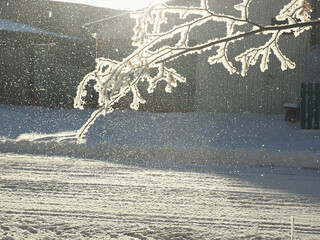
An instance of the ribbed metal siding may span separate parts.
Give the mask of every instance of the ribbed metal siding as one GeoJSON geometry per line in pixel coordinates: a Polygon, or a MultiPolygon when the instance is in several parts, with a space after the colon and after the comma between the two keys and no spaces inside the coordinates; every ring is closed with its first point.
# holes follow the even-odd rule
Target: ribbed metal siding
{"type": "MultiPolygon", "coordinates": [[[[235,75],[230,76],[228,72],[220,65],[209,66],[207,60],[211,53],[200,55],[198,63],[196,100],[198,111],[221,112],[239,112],[248,111],[258,113],[278,114],[283,112],[283,103],[288,102],[299,102],[299,92],[300,84],[304,71],[304,65],[305,51],[309,45],[310,33],[305,33],[296,39],[293,35],[286,35],[281,38],[280,45],[284,54],[297,64],[294,70],[281,71],[279,60],[273,54],[269,63],[269,70],[263,73],[259,70],[259,65],[252,67],[246,77],[235,75]]],[[[271,24],[271,18],[289,1],[283,0],[261,0],[252,6],[255,10],[254,14],[250,15],[253,20],[266,24],[271,24]]],[[[262,36],[240,42],[233,48],[234,52],[250,47],[250,40],[254,44],[260,38],[266,38],[262,36]]],[[[233,59],[236,54],[230,51],[230,59],[233,59]]],[[[230,1],[230,8],[233,7],[234,1],[230,1]]]]}

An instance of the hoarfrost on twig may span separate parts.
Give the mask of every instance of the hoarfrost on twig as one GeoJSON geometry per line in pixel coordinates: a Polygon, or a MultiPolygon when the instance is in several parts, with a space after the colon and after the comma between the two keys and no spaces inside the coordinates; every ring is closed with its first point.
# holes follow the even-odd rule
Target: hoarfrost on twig
{"type": "Polygon", "coordinates": [[[292,0],[280,10],[279,14],[275,16],[277,20],[289,22],[274,26],[263,26],[250,19],[251,4],[256,0],[242,0],[233,7],[241,14],[232,15],[216,13],[208,0],[199,0],[197,6],[182,6],[159,3],[145,10],[132,13],[131,17],[135,19],[135,26],[133,30],[132,45],[137,48],[129,55],[121,61],[115,61],[104,58],[97,59],[97,65],[94,71],[86,75],[79,85],[73,107],[83,109],[85,103],[83,97],[87,95],[85,87],[91,80],[95,81],[94,89],[99,95],[98,103],[100,107],[96,110],[78,132],[78,137],[82,138],[98,116],[109,113],[113,111],[113,105],[130,92],[134,95],[130,107],[136,110],[146,101],[141,97],[138,85],[140,81],[148,80],[148,93],[152,93],[156,87],[159,81],[166,81],[165,91],[170,92],[181,83],[186,81],[185,77],[178,73],[175,69],[166,67],[167,63],[185,55],[217,50],[208,60],[210,64],[222,64],[230,74],[236,74],[240,72],[245,77],[250,67],[260,62],[260,71],[267,71],[272,52],[279,60],[282,70],[295,68],[295,64],[283,54],[278,44],[281,35],[287,32],[293,32],[297,36],[314,25],[320,25],[320,20],[311,21],[310,13],[312,9],[306,0],[292,0]],[[210,31],[211,36],[209,40],[189,47],[190,34],[196,29],[200,29],[209,22],[213,24],[225,24],[225,36],[216,35],[216,30],[210,31]],[[241,53],[233,60],[229,56],[230,46],[250,36],[260,34],[270,36],[265,43],[257,47],[248,49],[241,53]],[[167,23],[179,18],[178,24],[168,28],[167,23]],[[233,61],[241,62],[241,71],[236,68],[233,61]],[[243,32],[239,31],[240,26],[245,26],[250,30],[243,32]],[[176,41],[173,45],[165,44],[166,40],[176,41]]]}

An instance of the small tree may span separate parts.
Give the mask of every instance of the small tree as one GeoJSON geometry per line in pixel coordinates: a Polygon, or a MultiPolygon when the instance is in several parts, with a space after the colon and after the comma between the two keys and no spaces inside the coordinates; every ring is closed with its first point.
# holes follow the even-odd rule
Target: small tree
{"type": "Polygon", "coordinates": [[[137,49],[121,61],[104,58],[97,59],[96,70],[86,75],[78,87],[77,94],[74,104],[75,108],[83,109],[85,103],[83,98],[86,94],[85,86],[92,80],[96,81],[94,88],[99,95],[99,107],[91,116],[78,132],[77,137],[81,139],[98,116],[112,112],[112,106],[131,91],[134,97],[130,108],[137,110],[140,104],[146,103],[139,93],[138,85],[139,81],[149,81],[148,93],[152,93],[156,87],[159,81],[166,81],[166,91],[171,92],[173,87],[177,87],[177,82],[184,82],[187,80],[173,68],[169,68],[167,63],[184,55],[193,54],[200,54],[205,51],[217,50],[207,61],[211,64],[222,64],[230,74],[237,74],[246,75],[250,67],[260,62],[260,68],[262,72],[268,69],[268,61],[272,52],[280,61],[282,70],[295,68],[295,64],[283,54],[279,46],[278,41],[283,34],[290,32],[296,37],[313,26],[320,24],[320,20],[311,20],[310,13],[312,9],[306,0],[288,0],[288,4],[284,6],[276,17],[276,20],[287,23],[271,26],[261,25],[251,20],[249,15],[251,3],[256,0],[240,0],[234,7],[238,14],[234,15],[219,14],[209,7],[209,0],[199,0],[198,6],[192,7],[170,5],[163,3],[155,5],[143,11],[131,13],[136,22],[132,43],[137,49]],[[226,31],[223,37],[215,36],[216,32],[212,31],[212,36],[208,42],[190,46],[189,39],[191,31],[202,26],[210,21],[224,23],[226,31]],[[247,49],[232,60],[227,56],[230,44],[244,39],[250,36],[260,34],[268,35],[268,40],[260,46],[247,49]],[[181,23],[171,27],[167,24],[177,15],[181,23]],[[165,44],[166,40],[175,39],[174,36],[179,36],[174,44],[165,44]],[[240,70],[235,66],[233,61],[240,62],[242,66],[240,70]],[[243,31],[238,29],[248,29],[243,31]]]}

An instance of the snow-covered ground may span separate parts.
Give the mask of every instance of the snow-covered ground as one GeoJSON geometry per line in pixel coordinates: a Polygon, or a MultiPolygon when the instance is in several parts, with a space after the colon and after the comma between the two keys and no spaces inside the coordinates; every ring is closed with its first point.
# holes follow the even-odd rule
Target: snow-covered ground
{"type": "Polygon", "coordinates": [[[149,164],[159,164],[163,161],[202,161],[260,166],[278,166],[320,169],[320,131],[310,130],[301,130],[298,123],[284,122],[284,115],[259,115],[248,113],[231,114],[217,113],[154,113],[131,111],[116,111],[105,117],[100,117],[90,129],[86,137],[86,144],[77,144],[74,137],[76,132],[91,114],[92,110],[74,110],[58,109],[52,110],[36,107],[0,106],[0,151],[23,154],[65,156],[85,158],[122,160],[137,159],[145,161],[149,164]]]}
{"type": "Polygon", "coordinates": [[[56,157],[42,157],[7,154],[0,154],[0,240],[37,239],[45,240],[52,239],[124,239],[128,240],[155,239],[177,240],[248,239],[291,239],[291,216],[295,216],[295,239],[308,240],[320,239],[320,199],[318,185],[320,178],[316,171],[308,170],[290,170],[285,168],[247,167],[207,163],[199,165],[181,163],[179,171],[169,164],[161,169],[118,164],[102,161],[56,157]]]}
{"type": "Polygon", "coordinates": [[[242,239],[291,239],[291,216],[295,218],[294,239],[320,239],[320,186],[320,131],[301,130],[298,123],[284,122],[284,116],[258,115],[247,113],[232,114],[212,113],[153,113],[129,111],[117,111],[105,117],[99,118],[86,137],[86,143],[78,144],[74,138],[75,133],[91,114],[91,110],[84,111],[61,109],[50,110],[38,107],[0,106],[0,240],[33,239],[49,240],[54,239],[242,239]]]}

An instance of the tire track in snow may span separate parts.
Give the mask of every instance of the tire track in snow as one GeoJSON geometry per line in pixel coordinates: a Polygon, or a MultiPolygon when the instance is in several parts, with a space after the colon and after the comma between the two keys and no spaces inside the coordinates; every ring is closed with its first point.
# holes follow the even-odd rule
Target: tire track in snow
{"type": "Polygon", "coordinates": [[[127,166],[105,162],[75,159],[7,155],[0,155],[0,238],[13,237],[13,239],[122,239],[268,239],[290,239],[290,216],[296,216],[296,239],[320,239],[320,218],[319,214],[320,200],[276,190],[266,189],[228,175],[213,173],[183,172],[168,170],[160,170],[127,166]]]}

